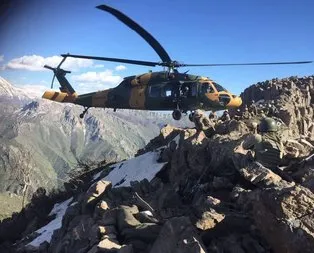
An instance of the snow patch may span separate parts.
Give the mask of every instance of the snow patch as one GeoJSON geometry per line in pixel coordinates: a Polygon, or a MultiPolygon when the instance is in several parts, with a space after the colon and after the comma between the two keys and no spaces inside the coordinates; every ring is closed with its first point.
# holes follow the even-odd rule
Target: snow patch
{"type": "Polygon", "coordinates": [[[116,164],[110,167],[114,169],[102,180],[111,181],[114,188],[115,187],[121,187],[130,186],[130,181],[140,181],[146,179],[149,181],[153,179],[157,172],[159,172],[166,163],[158,163],[157,160],[161,152],[147,152],[147,153],[131,159],[116,164]]]}
{"type": "Polygon", "coordinates": [[[61,228],[62,224],[62,219],[70,203],[73,199],[73,197],[71,197],[71,198],[63,202],[55,204],[48,216],[56,215],[55,219],[51,221],[45,226],[35,231],[36,233],[40,234],[39,236],[29,243],[28,242],[27,246],[32,246],[36,248],[38,248],[44,241],[50,242],[53,234],[55,230],[61,228]]]}
{"type": "Polygon", "coordinates": [[[147,215],[151,217],[153,217],[153,215],[151,211],[147,210],[148,211],[141,211],[140,213],[146,214],[147,215]]]}
{"type": "Polygon", "coordinates": [[[99,172],[94,175],[93,176],[93,181],[97,179],[101,176],[102,171],[99,172]]]}

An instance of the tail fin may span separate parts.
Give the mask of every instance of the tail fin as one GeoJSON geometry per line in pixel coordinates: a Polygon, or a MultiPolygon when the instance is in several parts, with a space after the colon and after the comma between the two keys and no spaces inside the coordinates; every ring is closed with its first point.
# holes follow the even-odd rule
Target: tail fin
{"type": "Polygon", "coordinates": [[[53,71],[55,76],[58,80],[60,85],[60,88],[59,88],[61,92],[50,91],[46,91],[42,96],[43,98],[59,102],[74,102],[76,99],[78,95],[68,81],[65,76],[68,73],[72,73],[69,71],[64,70],[59,67],[55,68],[51,67],[47,65],[44,66],[44,67],[53,71]]]}

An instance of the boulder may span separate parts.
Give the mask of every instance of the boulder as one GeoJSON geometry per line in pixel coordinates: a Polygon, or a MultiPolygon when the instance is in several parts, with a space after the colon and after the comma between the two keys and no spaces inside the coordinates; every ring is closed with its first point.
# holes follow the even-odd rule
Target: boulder
{"type": "Polygon", "coordinates": [[[104,195],[106,191],[111,189],[112,186],[110,182],[102,180],[100,180],[92,185],[88,190],[82,202],[82,212],[85,213],[92,209],[103,195],[104,195]]]}
{"type": "Polygon", "coordinates": [[[257,190],[253,192],[255,199],[253,202],[253,216],[258,228],[275,253],[285,253],[290,252],[296,253],[300,252],[307,253],[313,252],[314,244],[314,194],[309,190],[301,186],[292,186],[294,187],[282,188],[273,188],[265,190],[257,190]]]}
{"type": "Polygon", "coordinates": [[[205,248],[202,244],[200,239],[196,231],[188,217],[178,217],[167,220],[162,228],[158,237],[151,248],[150,253],[202,253],[206,252],[205,248]]]}

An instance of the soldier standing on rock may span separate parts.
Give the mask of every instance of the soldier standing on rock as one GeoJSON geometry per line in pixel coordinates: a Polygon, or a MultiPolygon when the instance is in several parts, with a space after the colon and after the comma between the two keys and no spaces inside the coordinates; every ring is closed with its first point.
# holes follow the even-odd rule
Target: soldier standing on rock
{"type": "Polygon", "coordinates": [[[255,102],[256,101],[252,100],[250,105],[248,109],[249,109],[249,113],[250,113],[252,117],[253,115],[253,117],[257,115],[257,108],[255,104],[255,102]]]}
{"type": "Polygon", "coordinates": [[[215,112],[211,112],[209,115],[209,119],[213,122],[216,123],[218,120],[217,114],[215,112]]]}
{"type": "Polygon", "coordinates": [[[245,119],[249,119],[250,117],[250,115],[247,105],[245,105],[244,110],[242,114],[242,118],[245,119]]]}
{"type": "Polygon", "coordinates": [[[231,119],[228,111],[226,109],[223,113],[223,114],[220,119],[222,122],[230,121],[231,119]]]}
{"type": "Polygon", "coordinates": [[[210,121],[208,117],[206,116],[204,112],[198,109],[194,113],[193,119],[195,126],[195,127],[198,132],[203,131],[207,137],[210,137],[212,135],[215,130],[214,125],[214,123],[210,121]]]}

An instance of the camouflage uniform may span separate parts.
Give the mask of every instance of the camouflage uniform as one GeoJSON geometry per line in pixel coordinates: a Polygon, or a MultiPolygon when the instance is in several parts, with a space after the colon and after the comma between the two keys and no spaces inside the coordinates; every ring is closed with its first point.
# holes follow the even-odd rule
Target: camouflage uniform
{"type": "Polygon", "coordinates": [[[249,112],[252,116],[256,116],[257,114],[257,108],[255,104],[255,102],[253,99],[252,102],[248,109],[249,109],[249,112]]]}
{"type": "Polygon", "coordinates": [[[229,114],[227,110],[225,111],[224,112],[222,116],[221,116],[220,120],[224,122],[226,121],[230,121],[231,119],[229,114]]]}
{"type": "Polygon", "coordinates": [[[251,115],[250,114],[247,106],[245,104],[244,111],[242,114],[242,118],[245,119],[249,119],[251,115]]]}
{"type": "Polygon", "coordinates": [[[216,113],[215,112],[211,112],[209,115],[209,119],[215,123],[218,121],[218,118],[216,113]]]}
{"type": "Polygon", "coordinates": [[[196,110],[194,114],[193,119],[195,126],[195,127],[197,130],[198,131],[204,131],[205,134],[208,138],[215,129],[214,127],[214,123],[210,121],[208,117],[200,110],[196,110]]]}
{"type": "Polygon", "coordinates": [[[271,133],[266,133],[262,135],[258,134],[252,135],[245,139],[243,143],[243,149],[250,149],[254,151],[255,155],[254,154],[255,160],[264,166],[271,169],[277,167],[280,163],[283,156],[283,144],[279,136],[274,132],[269,132],[271,133]]]}

